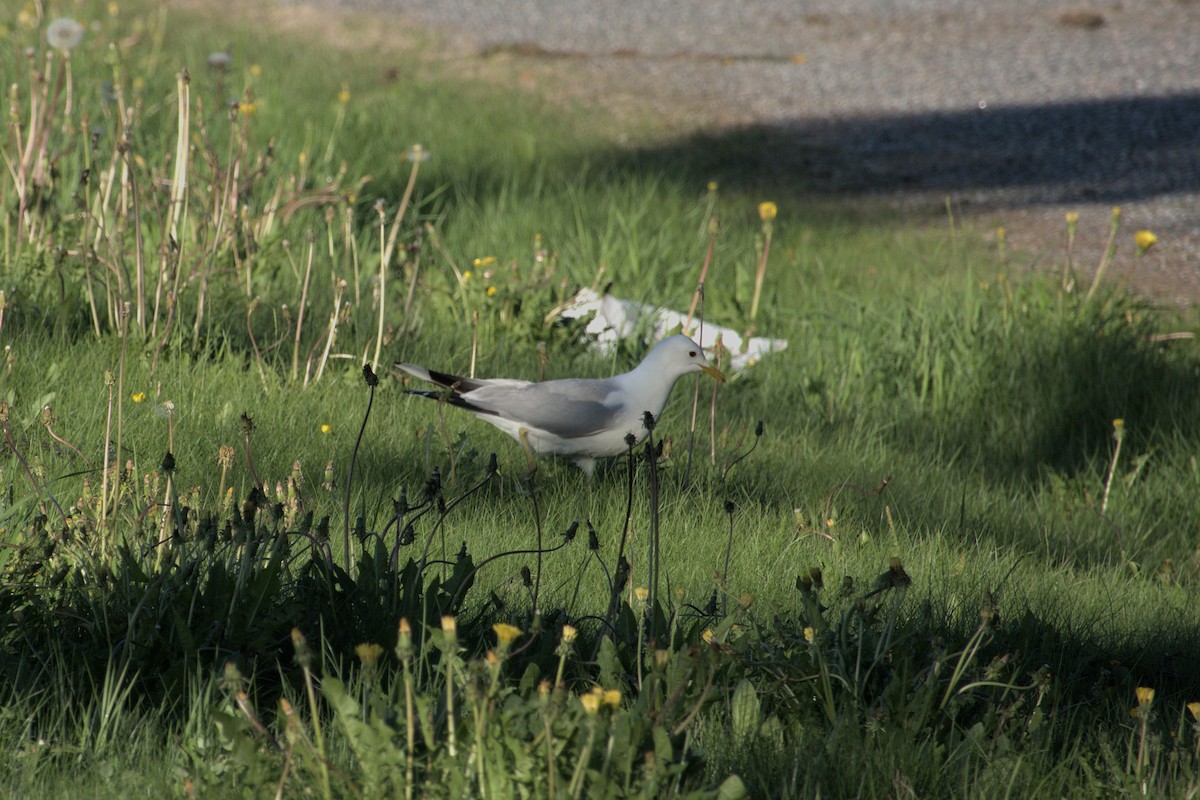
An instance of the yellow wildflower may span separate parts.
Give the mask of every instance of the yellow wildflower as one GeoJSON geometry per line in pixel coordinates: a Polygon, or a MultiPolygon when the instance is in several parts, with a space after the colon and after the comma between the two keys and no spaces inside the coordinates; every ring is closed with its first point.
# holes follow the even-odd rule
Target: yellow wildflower
{"type": "Polygon", "coordinates": [[[348,103],[351,98],[351,93],[347,84],[343,83],[342,87],[338,95],[338,101],[343,105],[348,103]]]}
{"type": "Polygon", "coordinates": [[[616,708],[621,704],[622,694],[619,689],[611,689],[603,692],[602,699],[605,704],[612,708],[616,708]]]}
{"type": "Polygon", "coordinates": [[[329,434],[332,430],[332,426],[327,423],[323,423],[320,427],[321,432],[324,434],[329,434]]]}
{"type": "Polygon", "coordinates": [[[562,638],[563,642],[570,644],[576,639],[578,632],[574,626],[567,624],[562,627],[562,638]]]}
{"type": "Polygon", "coordinates": [[[372,643],[363,643],[356,646],[355,651],[357,656],[363,664],[372,664],[378,661],[383,652],[383,648],[380,645],[372,643]]]}
{"type": "Polygon", "coordinates": [[[805,641],[809,643],[813,643],[815,639],[815,632],[814,628],[810,626],[806,626],[803,630],[803,634],[805,641]]]}
{"type": "Polygon", "coordinates": [[[238,113],[247,116],[251,116],[255,114],[257,109],[257,106],[255,102],[242,102],[238,104],[238,113]]]}
{"type": "Polygon", "coordinates": [[[495,286],[488,286],[486,290],[486,294],[489,298],[495,296],[498,290],[495,286]]]}
{"type": "Polygon", "coordinates": [[[260,77],[262,73],[262,66],[256,63],[249,66],[249,71],[252,77],[260,77]]]}
{"type": "Polygon", "coordinates": [[[1138,247],[1141,252],[1145,252],[1155,245],[1159,238],[1152,232],[1148,230],[1140,230],[1135,233],[1134,238],[1138,247]]]}
{"type": "Polygon", "coordinates": [[[1187,710],[1191,713],[1194,719],[1198,722],[1200,722],[1200,702],[1191,702],[1186,705],[1187,710]]]}
{"type": "Polygon", "coordinates": [[[706,643],[711,644],[714,642],[715,634],[711,629],[705,629],[701,635],[702,640],[706,643]]]}
{"type": "Polygon", "coordinates": [[[758,211],[760,218],[763,222],[769,222],[774,220],[777,215],[777,207],[775,203],[770,201],[766,201],[758,204],[758,211]]]}
{"type": "Polygon", "coordinates": [[[648,600],[649,594],[648,588],[644,587],[636,587],[634,590],[634,595],[637,601],[644,603],[648,600]]]}
{"type": "Polygon", "coordinates": [[[1138,687],[1135,689],[1137,700],[1140,706],[1148,706],[1154,701],[1155,691],[1152,687],[1138,687]]]}
{"type": "Polygon", "coordinates": [[[131,395],[132,402],[137,403],[142,403],[145,399],[146,395],[145,392],[136,392],[131,395]]]}
{"type": "Polygon", "coordinates": [[[492,626],[497,636],[498,642],[501,648],[508,648],[516,638],[522,634],[522,630],[508,623],[497,623],[492,626]]]}
{"type": "Polygon", "coordinates": [[[443,632],[451,634],[456,633],[456,619],[454,616],[446,615],[441,618],[441,625],[443,632]]]}
{"type": "Polygon", "coordinates": [[[586,694],[579,697],[585,712],[590,716],[594,716],[598,713],[600,705],[600,697],[595,694],[586,694]]]}

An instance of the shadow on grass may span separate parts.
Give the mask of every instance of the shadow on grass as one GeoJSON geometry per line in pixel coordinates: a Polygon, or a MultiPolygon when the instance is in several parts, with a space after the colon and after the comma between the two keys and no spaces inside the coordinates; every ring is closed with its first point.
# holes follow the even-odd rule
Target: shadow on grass
{"type": "Polygon", "coordinates": [[[803,120],[696,134],[650,147],[610,154],[612,161],[623,169],[687,176],[691,182],[719,179],[724,187],[806,198],[823,197],[857,198],[908,193],[928,193],[935,203],[944,196],[1002,206],[1074,202],[1117,203],[1200,189],[1200,144],[1193,133],[1200,125],[1200,93],[1151,97],[1129,97],[960,111],[803,120]]]}

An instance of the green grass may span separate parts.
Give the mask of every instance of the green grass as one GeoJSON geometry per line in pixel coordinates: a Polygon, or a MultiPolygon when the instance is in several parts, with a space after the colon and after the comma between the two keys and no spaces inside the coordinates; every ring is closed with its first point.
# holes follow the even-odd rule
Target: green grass
{"type": "Polygon", "coordinates": [[[550,106],[535,94],[464,80],[416,45],[339,51],[264,25],[81,4],[69,11],[96,24],[71,58],[72,116],[54,86],[64,62],[46,57],[40,26],[8,21],[0,67],[16,80],[19,128],[5,142],[1,407],[6,435],[0,453],[0,742],[7,752],[0,785],[11,796],[207,796],[417,794],[647,795],[756,796],[1190,796],[1197,785],[1197,616],[1197,357],[1193,344],[1154,336],[1194,325],[1104,289],[1091,298],[1016,272],[969,229],[805,197],[803,183],[774,184],[759,166],[773,139],[758,132],[659,139],[638,127],[621,139],[597,110],[550,106]],[[479,375],[607,375],[636,363],[643,344],[597,357],[573,328],[546,318],[578,286],[610,284],[615,294],[682,309],[690,302],[714,216],[720,221],[703,306],[706,319],[790,342],[719,390],[711,436],[708,383],[703,383],[689,470],[690,381],[681,383],[659,427],[661,490],[648,491],[648,462],[617,459],[588,484],[572,465],[547,460],[529,484],[517,444],[466,415],[408,395],[384,368],[373,399],[360,374],[363,357],[467,369],[474,343],[479,375]],[[177,71],[190,70],[188,201],[168,237],[178,126],[177,71]],[[386,277],[381,328],[377,279],[382,250],[415,166],[403,154],[416,141],[425,147],[386,277]],[[779,204],[760,314],[749,317],[765,199],[779,204]],[[660,607],[648,608],[632,589],[649,585],[653,508],[661,536],[660,607]],[[608,595],[628,506],[630,578],[611,616],[608,595]],[[17,144],[35,130],[47,130],[42,172],[17,144]],[[103,81],[119,84],[131,114],[123,127],[103,81]],[[496,644],[496,621],[523,629],[510,651],[496,644]],[[228,49],[234,65],[220,74],[204,64],[209,52],[228,49]],[[581,700],[593,686],[621,692],[617,705],[581,700]],[[48,124],[29,108],[57,96],[48,124]],[[28,45],[48,79],[29,79],[28,45]],[[441,616],[458,618],[458,640],[447,639],[441,616]],[[1156,694],[1131,717],[1139,686],[1156,694]],[[560,643],[565,623],[580,629],[574,645],[560,643]]]}

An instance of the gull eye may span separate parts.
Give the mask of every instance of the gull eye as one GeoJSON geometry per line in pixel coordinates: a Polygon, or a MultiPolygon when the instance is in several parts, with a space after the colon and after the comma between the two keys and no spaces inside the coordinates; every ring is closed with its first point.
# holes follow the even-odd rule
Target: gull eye
{"type": "Polygon", "coordinates": [[[697,352],[695,351],[690,351],[689,353],[689,357],[691,358],[695,358],[697,356],[697,352]]]}

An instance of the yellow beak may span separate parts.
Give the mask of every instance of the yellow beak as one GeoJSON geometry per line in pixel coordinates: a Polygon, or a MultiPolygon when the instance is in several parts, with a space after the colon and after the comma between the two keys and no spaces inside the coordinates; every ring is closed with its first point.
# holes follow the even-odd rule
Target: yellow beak
{"type": "Polygon", "coordinates": [[[725,382],[726,378],[722,372],[715,368],[709,365],[704,365],[700,368],[712,377],[721,382],[725,382]]]}

